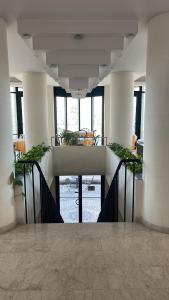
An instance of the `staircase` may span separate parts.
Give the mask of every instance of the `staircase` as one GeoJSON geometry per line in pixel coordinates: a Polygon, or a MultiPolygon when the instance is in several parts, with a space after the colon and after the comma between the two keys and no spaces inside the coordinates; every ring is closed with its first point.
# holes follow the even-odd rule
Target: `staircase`
{"type": "MultiPolygon", "coordinates": [[[[32,192],[33,214],[33,219],[34,223],[64,223],[63,219],[60,213],[60,210],[58,204],[54,199],[44,176],[40,167],[37,161],[24,161],[20,160],[19,163],[23,165],[23,183],[25,206],[25,222],[26,224],[30,223],[29,220],[28,206],[27,197],[27,182],[26,165],[31,170],[32,184],[32,192]],[[39,175],[39,193],[38,202],[39,211],[37,214],[37,200],[35,196],[34,171],[35,166],[37,170],[39,175]]],[[[137,159],[122,159],[117,168],[110,186],[106,197],[102,205],[100,213],[97,222],[117,222],[122,221],[126,222],[126,205],[127,183],[127,171],[128,165],[132,166],[133,174],[132,185],[133,183],[132,196],[132,203],[131,222],[134,222],[134,214],[135,192],[135,166],[141,162],[137,159]],[[123,165],[125,169],[124,184],[124,207],[123,218],[120,219],[119,214],[119,173],[122,167],[123,165]]]]}

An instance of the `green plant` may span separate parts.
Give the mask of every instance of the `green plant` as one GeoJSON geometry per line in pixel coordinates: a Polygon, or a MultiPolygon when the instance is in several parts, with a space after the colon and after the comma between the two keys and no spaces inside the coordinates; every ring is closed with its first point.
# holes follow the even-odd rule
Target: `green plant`
{"type": "MultiPolygon", "coordinates": [[[[36,161],[41,161],[42,158],[46,152],[50,151],[51,147],[49,146],[45,146],[45,145],[43,142],[42,144],[35,146],[33,146],[31,150],[24,154],[20,160],[25,161],[33,160],[36,161]]],[[[17,162],[19,161],[14,161],[15,175],[13,179],[13,184],[16,185],[21,185],[22,183],[18,177],[23,176],[24,172],[24,165],[19,163],[17,162]]],[[[32,169],[32,165],[30,164],[26,164],[25,167],[25,173],[28,174],[30,173],[32,169]]]]}
{"type": "MultiPolygon", "coordinates": [[[[113,151],[119,158],[124,159],[134,159],[138,158],[140,161],[140,163],[135,164],[135,172],[138,173],[142,173],[143,161],[143,156],[140,156],[142,155],[136,157],[129,149],[124,147],[121,145],[117,143],[114,143],[109,145],[110,149],[113,150],[113,151]]],[[[133,168],[134,168],[132,163],[128,163],[127,166],[133,173],[133,168]]]]}
{"type": "Polygon", "coordinates": [[[73,132],[68,130],[64,130],[61,135],[61,136],[64,140],[65,145],[69,145],[69,146],[73,145],[77,145],[79,136],[79,133],[77,132],[73,132]]]}

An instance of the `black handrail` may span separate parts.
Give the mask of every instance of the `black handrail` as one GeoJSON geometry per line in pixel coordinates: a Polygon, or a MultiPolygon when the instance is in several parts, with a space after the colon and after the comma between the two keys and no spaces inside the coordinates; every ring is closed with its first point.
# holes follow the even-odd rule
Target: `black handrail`
{"type": "Polygon", "coordinates": [[[122,159],[119,163],[116,170],[108,192],[97,221],[98,222],[118,222],[119,220],[119,172],[121,168],[122,165],[125,165],[125,170],[124,191],[124,212],[123,221],[126,222],[126,207],[127,187],[127,165],[132,163],[133,167],[133,171],[132,169],[133,174],[133,178],[132,197],[132,209],[131,213],[132,217],[131,216],[131,221],[134,222],[134,214],[135,194],[135,164],[139,164],[141,163],[139,159],[122,159]]]}
{"type": "Polygon", "coordinates": [[[32,179],[32,187],[33,215],[34,223],[37,223],[36,212],[35,190],[34,175],[34,167],[35,165],[39,173],[40,179],[40,207],[41,223],[62,223],[64,222],[60,214],[59,209],[57,206],[57,204],[54,199],[49,188],[43,173],[37,161],[31,160],[26,160],[28,161],[23,160],[19,160],[18,163],[23,164],[23,179],[24,187],[25,207],[25,219],[26,225],[28,222],[28,208],[27,197],[26,170],[26,165],[30,165],[31,167],[32,179]]]}

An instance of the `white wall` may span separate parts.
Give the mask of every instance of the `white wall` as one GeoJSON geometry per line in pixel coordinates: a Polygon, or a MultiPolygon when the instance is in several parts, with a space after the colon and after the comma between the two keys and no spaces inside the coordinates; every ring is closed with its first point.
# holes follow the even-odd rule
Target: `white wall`
{"type": "Polygon", "coordinates": [[[54,174],[57,175],[89,175],[87,174],[97,175],[97,174],[101,175],[105,173],[105,163],[106,147],[104,146],[95,147],[75,146],[63,146],[59,147],[53,147],[53,152],[54,174]]]}
{"type": "Polygon", "coordinates": [[[13,170],[13,165],[14,157],[13,153],[12,136],[12,123],[10,99],[10,86],[9,77],[8,54],[7,47],[6,26],[5,22],[0,18],[0,231],[2,231],[9,228],[15,224],[15,209],[11,177],[13,170]]]}

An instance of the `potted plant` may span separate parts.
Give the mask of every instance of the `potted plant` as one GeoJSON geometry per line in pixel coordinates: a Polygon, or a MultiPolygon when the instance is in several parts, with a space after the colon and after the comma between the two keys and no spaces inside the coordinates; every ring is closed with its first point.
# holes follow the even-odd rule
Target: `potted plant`
{"type": "Polygon", "coordinates": [[[78,132],[73,132],[68,130],[64,130],[61,135],[64,142],[64,146],[65,145],[69,146],[76,145],[78,144],[79,134],[78,132]]]}

